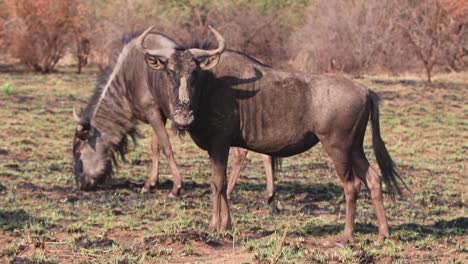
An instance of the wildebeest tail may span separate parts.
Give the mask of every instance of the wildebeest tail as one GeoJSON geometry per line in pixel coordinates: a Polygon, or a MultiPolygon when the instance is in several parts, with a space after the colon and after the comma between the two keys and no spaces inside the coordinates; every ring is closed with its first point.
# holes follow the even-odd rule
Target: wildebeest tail
{"type": "Polygon", "coordinates": [[[373,147],[377,162],[380,168],[384,183],[386,184],[391,195],[393,197],[397,194],[401,196],[402,192],[398,182],[399,181],[408,189],[398,172],[396,166],[391,157],[381,136],[380,130],[379,117],[379,99],[378,95],[374,92],[370,90],[370,95],[371,109],[370,116],[372,125],[372,129],[373,147]]]}
{"type": "Polygon", "coordinates": [[[281,169],[282,163],[282,158],[278,157],[276,157],[272,156],[272,171],[274,176],[276,175],[277,171],[279,171],[281,169]]]}

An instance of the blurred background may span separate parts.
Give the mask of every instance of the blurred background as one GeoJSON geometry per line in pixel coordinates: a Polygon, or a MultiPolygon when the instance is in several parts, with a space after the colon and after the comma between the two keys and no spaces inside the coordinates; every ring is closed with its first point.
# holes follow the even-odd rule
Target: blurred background
{"type": "Polygon", "coordinates": [[[53,71],[57,65],[75,65],[78,72],[90,65],[102,68],[109,64],[118,53],[123,39],[140,32],[151,25],[156,25],[156,29],[182,43],[197,39],[211,38],[206,25],[212,25],[225,36],[229,48],[245,52],[274,67],[314,72],[342,72],[357,75],[379,73],[399,74],[409,72],[421,73],[429,82],[432,75],[441,72],[462,71],[468,69],[468,0],[403,0],[381,1],[353,0],[200,0],[37,0],[0,0],[0,67],[47,73],[53,71]]]}

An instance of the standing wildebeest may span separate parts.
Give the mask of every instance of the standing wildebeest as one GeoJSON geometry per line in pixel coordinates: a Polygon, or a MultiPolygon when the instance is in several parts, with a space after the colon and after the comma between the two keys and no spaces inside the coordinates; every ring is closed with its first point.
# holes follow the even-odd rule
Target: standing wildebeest
{"type": "MultiPolygon", "coordinates": [[[[103,182],[112,172],[112,164],[115,150],[123,156],[127,148],[127,135],[134,136],[137,119],[150,124],[153,128],[151,147],[152,151],[152,168],[144,186],[145,191],[158,182],[159,152],[161,147],[168,160],[174,183],[171,193],[177,196],[182,186],[182,179],[176,165],[165,127],[167,117],[173,118],[178,125],[184,126],[190,123],[191,116],[181,111],[179,97],[175,96],[171,87],[173,86],[172,79],[164,73],[155,72],[149,69],[143,60],[144,55],[135,48],[136,39],[125,45],[113,69],[107,69],[99,79],[96,90],[80,118],[74,111],[74,117],[78,123],[73,140],[73,164],[75,177],[80,189],[90,189],[103,182]]],[[[174,41],[161,34],[151,33],[145,41],[145,45],[155,48],[173,48],[177,46],[174,41]]],[[[233,168],[231,191],[240,172],[242,162],[247,154],[247,150],[233,149],[235,161],[233,168]]],[[[274,195],[272,164],[269,157],[264,157],[267,176],[268,201],[270,202],[274,195]]]]}
{"type": "Polygon", "coordinates": [[[386,184],[391,194],[401,193],[397,180],[398,176],[393,162],[380,135],[378,99],[376,94],[362,85],[339,76],[310,74],[281,71],[266,67],[246,55],[236,52],[225,51],[225,41],[219,33],[211,28],[219,44],[217,50],[170,49],[145,49],[142,45],[146,32],[139,37],[139,46],[146,55],[146,63],[157,72],[169,76],[173,80],[175,92],[179,101],[183,102],[181,111],[191,118],[192,126],[186,126],[191,136],[197,145],[209,153],[211,164],[212,215],[209,229],[222,232],[231,226],[230,214],[226,190],[227,186],[226,171],[229,147],[235,146],[274,156],[290,156],[306,151],[320,141],[334,163],[338,175],[343,184],[346,200],[346,218],[343,238],[344,242],[352,240],[356,207],[356,200],[362,181],[366,184],[370,192],[379,227],[379,241],[389,236],[389,229],[383,206],[382,179],[386,184]],[[373,146],[383,177],[380,177],[370,165],[363,151],[363,141],[369,115],[372,122],[373,146]],[[209,71],[219,64],[216,69],[209,71]]]}

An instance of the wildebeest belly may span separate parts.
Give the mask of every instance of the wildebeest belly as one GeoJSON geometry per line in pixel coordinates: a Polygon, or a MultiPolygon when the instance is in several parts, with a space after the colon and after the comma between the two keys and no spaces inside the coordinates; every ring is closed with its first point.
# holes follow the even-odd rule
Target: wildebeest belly
{"type": "Polygon", "coordinates": [[[313,133],[311,116],[309,111],[310,103],[309,89],[300,84],[295,83],[285,89],[283,85],[276,84],[267,89],[259,89],[256,95],[246,99],[238,100],[240,124],[239,140],[242,147],[259,152],[277,156],[288,156],[300,153],[314,146],[318,141],[317,136],[313,133]]]}
{"type": "Polygon", "coordinates": [[[245,138],[243,144],[239,146],[256,152],[257,152],[279,157],[286,157],[302,153],[302,152],[306,151],[318,143],[318,139],[316,135],[312,133],[306,133],[300,136],[275,138],[277,139],[270,138],[262,140],[247,140],[245,138]]]}

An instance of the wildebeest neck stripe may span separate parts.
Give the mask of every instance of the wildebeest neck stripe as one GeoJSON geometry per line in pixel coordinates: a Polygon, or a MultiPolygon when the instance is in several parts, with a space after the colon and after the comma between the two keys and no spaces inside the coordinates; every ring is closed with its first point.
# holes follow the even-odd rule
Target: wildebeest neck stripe
{"type": "Polygon", "coordinates": [[[91,119],[92,121],[95,116],[101,104],[105,97],[108,90],[111,86],[111,85],[122,66],[123,62],[127,56],[129,52],[131,46],[134,45],[133,42],[132,43],[125,45],[122,51],[119,56],[118,60],[103,90],[94,108],[93,115],[92,113],[91,119]]]}

